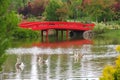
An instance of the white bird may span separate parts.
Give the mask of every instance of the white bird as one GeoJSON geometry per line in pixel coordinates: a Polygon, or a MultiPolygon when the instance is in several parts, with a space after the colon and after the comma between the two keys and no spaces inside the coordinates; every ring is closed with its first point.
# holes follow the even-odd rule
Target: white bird
{"type": "Polygon", "coordinates": [[[25,65],[24,64],[18,57],[17,60],[17,61],[15,65],[17,72],[23,71],[25,65]]]}
{"type": "Polygon", "coordinates": [[[84,55],[85,54],[74,53],[74,58],[82,58],[84,55]]]}
{"type": "Polygon", "coordinates": [[[38,64],[47,64],[48,63],[48,59],[46,60],[42,60],[44,59],[39,56],[38,59],[38,64]]]}

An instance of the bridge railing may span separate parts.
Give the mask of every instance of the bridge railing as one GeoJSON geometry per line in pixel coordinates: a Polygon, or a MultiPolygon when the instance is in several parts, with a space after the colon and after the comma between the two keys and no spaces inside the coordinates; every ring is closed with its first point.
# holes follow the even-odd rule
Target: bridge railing
{"type": "Polygon", "coordinates": [[[27,22],[19,24],[20,27],[34,30],[41,30],[54,29],[62,29],[75,30],[92,30],[94,28],[94,24],[91,23],[91,24],[80,23],[76,22],[58,22],[52,21],[54,22],[27,22]]]}

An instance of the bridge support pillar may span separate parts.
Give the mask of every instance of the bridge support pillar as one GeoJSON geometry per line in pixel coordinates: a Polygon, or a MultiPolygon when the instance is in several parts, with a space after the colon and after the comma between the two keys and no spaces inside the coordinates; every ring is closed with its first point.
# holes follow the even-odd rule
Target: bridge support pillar
{"type": "Polygon", "coordinates": [[[66,30],[66,38],[68,41],[68,38],[69,30],[66,30]]]}
{"type": "Polygon", "coordinates": [[[46,42],[48,42],[48,30],[46,30],[46,42]]]}
{"type": "Polygon", "coordinates": [[[56,30],[56,40],[58,40],[58,30],[56,30]]]}
{"type": "Polygon", "coordinates": [[[48,30],[43,30],[41,30],[41,42],[45,42],[43,41],[48,42],[48,30]],[[44,31],[45,31],[46,35],[45,40],[44,37],[44,31]]]}
{"type": "Polygon", "coordinates": [[[43,43],[43,30],[41,30],[41,40],[43,43]]]}
{"type": "Polygon", "coordinates": [[[61,35],[63,41],[63,30],[61,30],[61,35]]]}

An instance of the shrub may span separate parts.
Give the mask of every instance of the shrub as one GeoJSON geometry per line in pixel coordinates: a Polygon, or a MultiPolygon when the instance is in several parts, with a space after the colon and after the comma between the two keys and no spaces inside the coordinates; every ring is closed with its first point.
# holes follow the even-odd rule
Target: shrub
{"type": "Polygon", "coordinates": [[[109,28],[109,26],[101,22],[102,23],[97,23],[96,21],[95,25],[94,32],[99,34],[102,33],[106,32],[109,28]]]}
{"type": "Polygon", "coordinates": [[[22,29],[18,28],[19,29],[15,29],[12,34],[12,37],[16,39],[31,38],[35,38],[34,39],[38,38],[38,34],[39,36],[38,32],[26,29],[22,29]]]}
{"type": "Polygon", "coordinates": [[[101,75],[100,80],[120,80],[120,55],[119,55],[116,61],[116,65],[114,66],[106,66],[103,70],[102,77],[101,75]]]}

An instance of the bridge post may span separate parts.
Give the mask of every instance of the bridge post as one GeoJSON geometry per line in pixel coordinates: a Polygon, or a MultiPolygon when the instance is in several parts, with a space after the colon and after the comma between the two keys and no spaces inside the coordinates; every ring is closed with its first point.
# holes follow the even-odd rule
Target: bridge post
{"type": "Polygon", "coordinates": [[[61,30],[61,35],[63,41],[63,30],[61,30]]]}
{"type": "Polygon", "coordinates": [[[56,40],[58,40],[58,30],[56,30],[56,40]]]}
{"type": "Polygon", "coordinates": [[[43,43],[43,30],[41,30],[41,40],[43,43]]]}
{"type": "Polygon", "coordinates": [[[66,38],[68,41],[68,38],[69,30],[66,30],[66,38]]]}
{"type": "Polygon", "coordinates": [[[48,30],[46,30],[46,42],[48,42],[48,30]]]}

